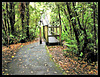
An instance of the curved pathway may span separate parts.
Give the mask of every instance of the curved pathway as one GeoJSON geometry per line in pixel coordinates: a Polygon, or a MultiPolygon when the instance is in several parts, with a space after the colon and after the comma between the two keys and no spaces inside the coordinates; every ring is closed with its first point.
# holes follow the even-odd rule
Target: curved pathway
{"type": "Polygon", "coordinates": [[[50,60],[49,54],[48,56],[46,49],[45,48],[45,44],[44,42],[41,44],[40,45],[38,41],[37,43],[35,43],[28,45],[22,47],[13,59],[11,63],[8,64],[8,73],[11,75],[62,75],[62,71],[56,67],[54,62],[50,60]]]}

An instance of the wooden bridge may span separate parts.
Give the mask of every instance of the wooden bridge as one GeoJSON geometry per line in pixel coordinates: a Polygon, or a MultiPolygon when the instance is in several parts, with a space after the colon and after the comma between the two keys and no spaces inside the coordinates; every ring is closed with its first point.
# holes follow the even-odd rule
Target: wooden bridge
{"type": "MultiPolygon", "coordinates": [[[[43,28],[43,36],[45,40],[47,46],[48,45],[61,45],[61,25],[57,26],[56,24],[56,26],[52,25],[53,26],[44,25],[43,28]]],[[[40,29],[40,45],[42,43],[41,34],[41,26],[40,29]]]]}

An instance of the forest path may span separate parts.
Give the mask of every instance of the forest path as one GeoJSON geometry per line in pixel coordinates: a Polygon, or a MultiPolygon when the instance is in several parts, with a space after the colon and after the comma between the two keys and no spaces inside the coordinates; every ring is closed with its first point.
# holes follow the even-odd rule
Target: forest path
{"type": "Polygon", "coordinates": [[[22,47],[13,59],[11,63],[8,64],[8,68],[9,66],[8,70],[10,70],[7,72],[11,75],[62,75],[62,71],[56,67],[54,62],[50,60],[50,58],[45,47],[45,42],[42,42],[42,44],[39,44],[39,42],[35,42],[37,43],[33,43],[22,47]]]}

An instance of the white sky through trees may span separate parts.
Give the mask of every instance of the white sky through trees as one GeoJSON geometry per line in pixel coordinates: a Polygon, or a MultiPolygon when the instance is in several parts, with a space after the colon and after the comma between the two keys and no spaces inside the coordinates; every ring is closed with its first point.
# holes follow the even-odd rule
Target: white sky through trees
{"type": "MultiPolygon", "coordinates": [[[[50,23],[50,15],[51,9],[49,7],[47,11],[43,6],[44,5],[39,6],[38,7],[37,2],[35,2],[36,6],[36,9],[40,8],[38,9],[43,10],[43,8],[45,12],[41,15],[41,20],[43,21],[44,25],[49,25],[50,23]]],[[[30,2],[30,4],[34,9],[34,2],[30,2]]],[[[41,25],[43,26],[42,23],[41,25]]]]}

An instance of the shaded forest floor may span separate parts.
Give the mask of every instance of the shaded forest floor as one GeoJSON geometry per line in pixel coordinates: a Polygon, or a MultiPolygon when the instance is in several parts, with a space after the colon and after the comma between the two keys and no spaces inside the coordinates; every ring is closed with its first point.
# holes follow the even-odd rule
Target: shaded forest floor
{"type": "Polygon", "coordinates": [[[97,61],[95,65],[95,62],[91,63],[88,63],[84,61],[78,60],[78,57],[74,56],[73,56],[71,52],[67,52],[67,56],[66,58],[63,54],[63,50],[67,48],[66,47],[60,46],[48,46],[49,52],[52,56],[52,58],[55,62],[59,64],[65,72],[66,75],[98,75],[98,63],[97,61]]]}

